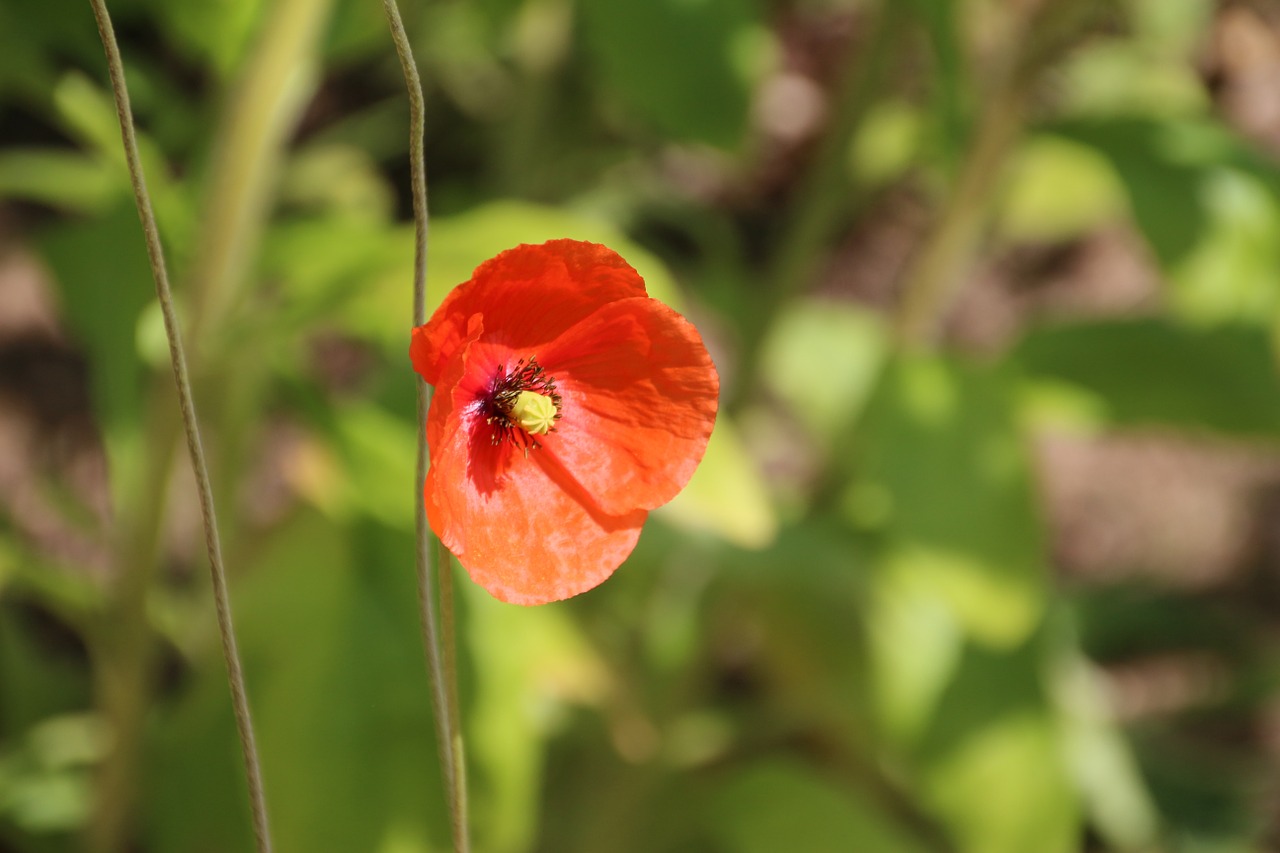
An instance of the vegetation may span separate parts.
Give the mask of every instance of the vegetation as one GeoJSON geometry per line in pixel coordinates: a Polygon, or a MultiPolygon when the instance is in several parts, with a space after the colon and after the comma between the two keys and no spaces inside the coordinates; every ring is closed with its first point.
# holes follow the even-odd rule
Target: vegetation
{"type": "MultiPolygon", "coordinates": [[[[501,603],[457,572],[458,673],[476,851],[626,851],[986,853],[1265,851],[1280,843],[1278,694],[1280,181],[1280,8],[1268,0],[771,0],[434,0],[401,6],[426,87],[430,233],[428,309],[500,249],[562,237],[606,243],[639,269],[651,292],[696,323],[721,373],[720,414],[704,461],[685,492],[651,516],[634,554],[604,585],[565,602],[525,608],[501,603]]],[[[414,251],[405,86],[380,4],[372,0],[112,0],[147,172],[185,329],[277,850],[398,853],[451,849],[414,578],[415,380],[409,361],[414,251]]],[[[253,850],[249,804],[162,321],[90,5],[7,0],[0,7],[0,852],[253,850]]]]}

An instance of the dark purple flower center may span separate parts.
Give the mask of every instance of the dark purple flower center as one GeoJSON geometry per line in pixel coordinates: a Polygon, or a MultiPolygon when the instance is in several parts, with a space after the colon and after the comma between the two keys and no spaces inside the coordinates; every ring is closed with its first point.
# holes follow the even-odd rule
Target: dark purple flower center
{"type": "MultiPolygon", "coordinates": [[[[487,423],[493,428],[492,442],[495,446],[506,440],[527,452],[540,446],[536,439],[521,422],[519,405],[522,392],[530,392],[549,399],[554,406],[554,420],[561,418],[562,398],[558,392],[555,379],[547,375],[544,368],[538,364],[535,355],[526,360],[520,358],[509,371],[505,364],[499,366],[482,401],[482,412],[487,423]]],[[[555,431],[553,425],[545,431],[555,431]]]]}

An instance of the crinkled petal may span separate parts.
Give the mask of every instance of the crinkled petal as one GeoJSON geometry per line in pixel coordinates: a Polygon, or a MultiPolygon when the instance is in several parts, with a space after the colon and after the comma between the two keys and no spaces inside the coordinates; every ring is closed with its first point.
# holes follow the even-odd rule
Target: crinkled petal
{"type": "Polygon", "coordinates": [[[563,400],[562,417],[553,432],[543,437],[543,452],[555,457],[606,514],[618,514],[638,508],[650,510],[672,499],[689,480],[702,457],[717,414],[719,378],[696,328],[673,310],[654,299],[636,298],[609,303],[538,351],[539,361],[555,379],[563,400]]]}
{"type": "Polygon", "coordinates": [[[581,593],[601,583],[624,561],[634,547],[647,512],[633,508],[615,516],[606,515],[554,458],[537,448],[526,455],[510,443],[492,444],[492,430],[475,405],[477,390],[500,364],[512,358],[510,348],[471,338],[460,358],[451,363],[429,417],[429,432],[433,439],[425,496],[430,526],[476,581],[500,600],[527,605],[556,601],[581,593]]]}
{"type": "Polygon", "coordinates": [[[519,245],[478,266],[469,281],[454,288],[426,325],[413,330],[410,355],[413,365],[428,383],[439,384],[447,364],[457,356],[467,337],[467,326],[473,316],[483,314],[485,327],[493,331],[495,341],[516,348],[537,347],[552,340],[602,306],[617,300],[645,296],[644,282],[637,272],[612,250],[597,244],[571,240],[555,240],[540,245],[519,245]]]}

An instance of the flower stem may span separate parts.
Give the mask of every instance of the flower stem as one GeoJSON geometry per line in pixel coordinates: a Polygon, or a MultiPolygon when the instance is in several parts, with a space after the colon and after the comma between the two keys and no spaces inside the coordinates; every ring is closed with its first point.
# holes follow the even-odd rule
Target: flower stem
{"type": "Polygon", "coordinates": [[[456,629],[454,617],[452,555],[437,539],[438,557],[437,563],[440,599],[442,646],[441,652],[448,737],[447,750],[453,773],[450,783],[451,823],[456,852],[465,853],[469,850],[467,783],[464,741],[461,730],[458,691],[456,642],[456,629]]]}
{"type": "MultiPolygon", "coordinates": [[[[432,389],[419,377],[417,387],[418,451],[415,484],[416,571],[418,582],[423,645],[431,682],[438,749],[448,799],[454,848],[459,853],[469,852],[468,811],[464,745],[458,704],[455,630],[451,564],[447,550],[437,540],[439,559],[433,568],[431,553],[432,534],[426,520],[425,485],[428,457],[426,422],[432,389]],[[432,588],[438,584],[439,617],[433,604],[432,588]]],[[[421,81],[396,0],[383,0],[384,11],[406,83],[410,109],[409,151],[415,228],[413,325],[425,324],[428,215],[425,152],[425,99],[421,81]]]]}
{"type": "Polygon", "coordinates": [[[188,449],[198,488],[218,621],[238,732],[244,758],[257,853],[270,853],[271,843],[265,797],[244,678],[238,653],[212,491],[192,393],[179,322],[174,308],[163,250],[140,158],[122,61],[105,0],[90,0],[105,51],[130,176],[168,339],[171,360],[188,449]]]}

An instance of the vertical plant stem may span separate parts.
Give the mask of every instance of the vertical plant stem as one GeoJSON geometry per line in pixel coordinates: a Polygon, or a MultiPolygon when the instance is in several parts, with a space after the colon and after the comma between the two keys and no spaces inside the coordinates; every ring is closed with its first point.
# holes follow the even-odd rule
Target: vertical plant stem
{"type": "Polygon", "coordinates": [[[987,219],[994,188],[1002,173],[1001,165],[1019,136],[1027,91],[1025,80],[1012,81],[990,101],[977,128],[975,140],[962,166],[954,188],[936,225],[907,271],[903,287],[903,297],[896,319],[899,342],[909,348],[929,348],[933,343],[940,324],[971,261],[987,219]]]}
{"type": "Polygon", "coordinates": [[[1043,70],[1054,65],[1086,30],[1094,14],[1105,6],[1097,0],[1045,0],[1032,14],[1018,40],[1013,43],[994,91],[986,100],[967,155],[936,225],[905,275],[902,301],[895,320],[899,343],[907,349],[929,349],[935,345],[940,326],[977,251],[1006,160],[1019,139],[1031,98],[1043,70]]]}
{"type": "Polygon", "coordinates": [[[182,422],[174,405],[173,390],[157,382],[149,400],[144,429],[148,451],[139,460],[139,483],[116,522],[113,547],[114,581],[104,609],[89,636],[93,665],[97,705],[111,734],[111,746],[99,768],[86,839],[88,849],[96,853],[116,853],[126,848],[132,831],[138,796],[139,755],[144,733],[148,698],[152,687],[155,645],[147,618],[147,596],[157,561],[159,533],[165,521],[165,501],[182,422]]]}
{"type": "Polygon", "coordinates": [[[226,107],[218,122],[200,217],[200,232],[189,274],[188,293],[193,308],[190,329],[197,365],[207,363],[200,358],[202,345],[217,345],[207,330],[222,328],[222,321],[244,295],[247,269],[251,266],[270,211],[285,150],[317,83],[320,48],[333,0],[277,0],[271,4],[243,67],[227,94],[226,107]]]}
{"type": "Polygon", "coordinates": [[[105,51],[130,176],[168,339],[171,360],[188,449],[197,484],[223,651],[245,767],[257,850],[261,853],[269,853],[271,845],[264,791],[244,679],[238,652],[211,488],[190,382],[178,319],[174,308],[167,270],[157,225],[140,160],[123,66],[105,0],[90,0],[105,51]]]}
{"type": "MultiPolygon", "coordinates": [[[[415,485],[416,574],[418,582],[422,634],[432,691],[438,750],[447,794],[455,851],[469,851],[468,808],[464,745],[457,694],[456,649],[451,567],[446,549],[440,543],[438,564],[432,565],[431,544],[433,538],[426,519],[425,486],[428,458],[426,423],[431,394],[431,388],[419,377],[417,381],[418,448],[415,485]],[[439,584],[439,616],[433,603],[432,589],[439,584]]],[[[383,0],[383,7],[405,80],[410,108],[409,150],[415,231],[413,326],[425,324],[428,215],[425,151],[425,98],[417,66],[396,0],[383,0]]]]}
{"type": "Polygon", "coordinates": [[[458,689],[456,639],[457,634],[454,616],[453,571],[452,554],[437,540],[437,569],[440,599],[441,657],[447,717],[451,722],[447,747],[453,772],[451,796],[451,823],[456,851],[463,853],[469,850],[467,783],[464,741],[461,727],[458,723],[460,716],[458,689]]]}

